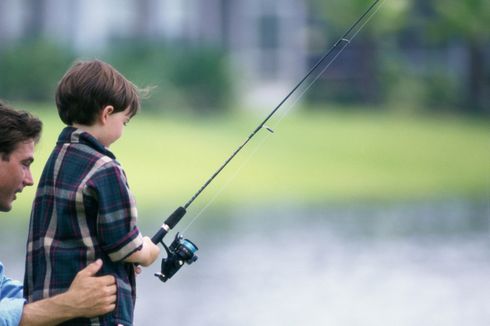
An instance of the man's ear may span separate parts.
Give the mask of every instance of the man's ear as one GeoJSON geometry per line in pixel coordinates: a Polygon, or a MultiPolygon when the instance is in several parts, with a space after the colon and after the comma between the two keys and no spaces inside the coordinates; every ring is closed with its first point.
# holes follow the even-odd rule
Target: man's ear
{"type": "Polygon", "coordinates": [[[109,116],[114,112],[114,107],[110,105],[106,105],[101,111],[100,116],[100,120],[103,125],[105,125],[109,116]]]}

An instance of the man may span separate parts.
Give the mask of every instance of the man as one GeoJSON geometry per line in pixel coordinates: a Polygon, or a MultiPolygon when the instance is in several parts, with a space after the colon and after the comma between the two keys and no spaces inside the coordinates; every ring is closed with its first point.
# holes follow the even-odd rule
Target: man
{"type": "MultiPolygon", "coordinates": [[[[27,304],[23,298],[22,284],[5,276],[3,266],[0,261],[0,325],[55,325],[77,317],[93,317],[105,314],[114,310],[116,299],[116,286],[113,276],[94,277],[103,264],[99,259],[79,272],[66,292],[50,298],[27,304]]],[[[13,202],[16,198],[16,194],[21,192],[25,186],[32,186],[34,182],[30,170],[30,166],[34,160],[33,154],[35,145],[40,137],[42,126],[41,121],[26,112],[15,110],[0,102],[0,211],[6,212],[11,210],[13,202]]]]}

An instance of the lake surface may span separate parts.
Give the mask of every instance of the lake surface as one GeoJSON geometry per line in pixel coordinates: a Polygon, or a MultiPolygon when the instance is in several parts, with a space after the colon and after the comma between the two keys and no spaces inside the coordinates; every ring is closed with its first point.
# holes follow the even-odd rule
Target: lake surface
{"type": "MultiPolygon", "coordinates": [[[[455,201],[377,205],[362,204],[309,208],[287,204],[280,207],[257,208],[249,207],[227,212],[222,219],[202,215],[184,234],[199,246],[199,260],[190,266],[186,265],[169,281],[162,283],[152,275],[159,269],[159,262],[145,270],[138,278],[138,294],[135,325],[207,325],[211,326],[290,325],[402,325],[490,326],[490,205],[489,201],[469,202],[455,201]]],[[[1,246],[0,256],[10,275],[22,279],[24,239],[16,240],[1,230],[2,239],[11,239],[12,246],[1,246]]],[[[185,228],[192,217],[192,209],[176,229],[185,228]]],[[[154,230],[154,226],[143,225],[143,229],[149,233],[154,230]]],[[[172,234],[166,237],[166,242],[172,241],[172,234]]]]}

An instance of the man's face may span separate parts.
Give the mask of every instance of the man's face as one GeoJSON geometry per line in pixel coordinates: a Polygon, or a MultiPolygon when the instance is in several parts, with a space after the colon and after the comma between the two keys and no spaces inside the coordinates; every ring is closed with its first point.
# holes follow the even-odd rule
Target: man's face
{"type": "Polygon", "coordinates": [[[25,186],[33,186],[33,178],[30,170],[30,166],[34,159],[33,157],[34,147],[34,141],[32,140],[18,144],[16,149],[11,153],[8,160],[3,160],[0,155],[0,211],[10,211],[12,207],[12,203],[16,198],[16,193],[21,192],[25,186]]]}

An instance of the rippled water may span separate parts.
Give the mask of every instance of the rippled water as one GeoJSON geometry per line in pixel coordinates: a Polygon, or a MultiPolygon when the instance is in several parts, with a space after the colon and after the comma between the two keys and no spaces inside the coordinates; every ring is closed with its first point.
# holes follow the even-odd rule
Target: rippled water
{"type": "MultiPolygon", "coordinates": [[[[164,284],[151,275],[159,266],[149,267],[138,279],[138,295],[135,324],[140,325],[276,325],[446,325],[490,325],[490,207],[488,202],[470,203],[456,202],[405,204],[383,206],[355,205],[308,209],[288,205],[282,208],[255,209],[249,208],[227,214],[226,221],[215,228],[209,227],[207,217],[203,216],[185,234],[199,245],[199,258],[195,264],[183,267],[175,277],[164,284]]],[[[20,257],[5,257],[7,251],[3,247],[1,259],[21,275],[23,266],[20,257]]]]}

